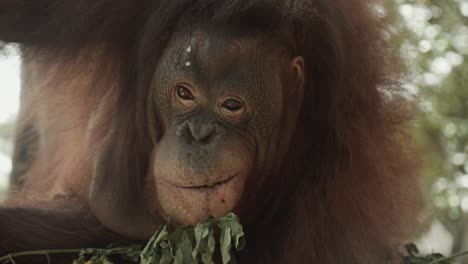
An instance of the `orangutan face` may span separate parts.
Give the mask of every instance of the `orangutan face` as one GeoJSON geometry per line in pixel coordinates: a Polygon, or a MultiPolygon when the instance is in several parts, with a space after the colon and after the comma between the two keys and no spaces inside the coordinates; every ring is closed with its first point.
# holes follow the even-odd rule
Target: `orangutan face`
{"type": "Polygon", "coordinates": [[[276,135],[281,122],[284,106],[283,96],[285,76],[288,72],[297,82],[302,73],[302,59],[296,59],[291,65],[291,58],[280,52],[273,53],[263,45],[261,40],[250,37],[235,37],[207,30],[195,29],[188,32],[175,33],[157,67],[154,82],[156,90],[153,100],[159,111],[163,126],[163,133],[155,148],[153,168],[158,202],[162,209],[164,215],[182,223],[190,224],[204,220],[208,215],[220,217],[235,209],[244,192],[247,179],[254,182],[258,171],[266,167],[267,163],[272,162],[271,146],[280,140],[276,135]]]}

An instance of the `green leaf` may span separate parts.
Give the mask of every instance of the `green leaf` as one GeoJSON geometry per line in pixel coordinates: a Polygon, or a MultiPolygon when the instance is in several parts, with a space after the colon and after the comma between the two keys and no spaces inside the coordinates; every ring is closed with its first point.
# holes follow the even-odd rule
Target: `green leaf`
{"type": "Polygon", "coordinates": [[[198,257],[196,256],[201,256],[202,262],[204,264],[214,264],[212,257],[214,252],[215,246],[214,233],[213,226],[214,218],[210,215],[204,223],[200,223],[195,227],[194,232],[196,243],[195,247],[192,253],[193,259],[193,263],[196,264],[198,263],[198,257]]]}
{"type": "Polygon", "coordinates": [[[193,232],[193,227],[191,227],[186,230],[185,231],[182,238],[182,241],[179,248],[183,251],[184,260],[188,261],[187,264],[192,264],[194,259],[192,255],[195,240],[193,232]]]}
{"type": "Polygon", "coordinates": [[[232,246],[231,241],[231,230],[229,226],[223,226],[222,228],[220,240],[220,246],[223,264],[229,264],[231,260],[231,256],[230,251],[232,246]]]}
{"type": "Polygon", "coordinates": [[[152,237],[140,254],[140,264],[156,264],[163,263],[172,264],[172,255],[170,249],[168,251],[168,244],[167,242],[169,234],[167,225],[163,225],[152,237]]]}
{"type": "Polygon", "coordinates": [[[102,264],[114,264],[114,262],[110,261],[107,257],[103,257],[102,260],[102,264]]]}
{"type": "Polygon", "coordinates": [[[231,252],[232,245],[234,244],[234,248],[238,251],[242,250],[245,246],[245,236],[242,225],[240,225],[239,220],[235,214],[231,213],[224,217],[219,220],[218,225],[221,229],[221,233],[220,244],[222,258],[223,260],[223,264],[229,264],[236,263],[234,256],[231,252]]]}
{"type": "Polygon", "coordinates": [[[151,264],[172,264],[174,259],[172,251],[172,248],[167,244],[166,244],[167,246],[163,248],[162,249],[161,253],[161,257],[159,261],[152,262],[151,264]]]}
{"type": "Polygon", "coordinates": [[[207,250],[206,253],[202,253],[202,260],[203,264],[214,264],[212,257],[214,253],[215,247],[216,241],[215,243],[214,233],[213,229],[211,229],[208,236],[207,246],[207,250]]]}

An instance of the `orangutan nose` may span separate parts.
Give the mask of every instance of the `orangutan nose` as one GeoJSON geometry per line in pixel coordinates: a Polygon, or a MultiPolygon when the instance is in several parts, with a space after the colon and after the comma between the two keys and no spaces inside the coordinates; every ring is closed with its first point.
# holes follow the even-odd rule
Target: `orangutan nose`
{"type": "Polygon", "coordinates": [[[188,142],[192,141],[193,142],[203,143],[206,144],[210,142],[214,137],[217,133],[217,125],[215,121],[209,121],[196,119],[187,121],[186,121],[180,125],[176,131],[176,135],[182,138],[188,142]]]}
{"type": "Polygon", "coordinates": [[[189,122],[188,124],[189,132],[193,139],[200,143],[207,143],[213,138],[216,133],[216,124],[213,122],[206,123],[202,122],[189,122]]]}

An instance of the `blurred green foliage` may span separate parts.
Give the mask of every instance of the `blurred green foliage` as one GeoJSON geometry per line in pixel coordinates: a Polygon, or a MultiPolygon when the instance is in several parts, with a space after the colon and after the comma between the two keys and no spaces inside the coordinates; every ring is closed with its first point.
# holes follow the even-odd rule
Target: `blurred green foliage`
{"type": "Polygon", "coordinates": [[[14,123],[12,119],[11,121],[3,123],[0,122],[0,139],[7,140],[12,140],[13,136],[14,127],[14,123]]]}
{"type": "Polygon", "coordinates": [[[424,183],[432,200],[431,205],[436,217],[441,221],[454,238],[454,251],[461,250],[466,242],[466,232],[468,225],[466,214],[468,210],[468,62],[468,0],[392,0],[400,16],[402,35],[401,51],[406,60],[409,72],[407,82],[408,90],[419,94],[419,103],[421,111],[416,128],[416,136],[425,153],[424,157],[427,167],[425,172],[424,183]]]}
{"type": "Polygon", "coordinates": [[[8,167],[1,167],[1,166],[5,166],[5,162],[4,158],[10,156],[12,151],[12,144],[14,133],[14,122],[15,121],[11,120],[6,122],[0,122],[0,197],[0,201],[4,198],[8,190],[7,186],[5,186],[5,181],[6,181],[5,177],[8,177],[8,167]]]}

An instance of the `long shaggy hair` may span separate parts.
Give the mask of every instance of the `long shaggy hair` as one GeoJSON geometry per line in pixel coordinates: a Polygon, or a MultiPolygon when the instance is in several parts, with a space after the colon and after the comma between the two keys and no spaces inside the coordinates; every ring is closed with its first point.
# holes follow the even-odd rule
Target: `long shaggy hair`
{"type": "MultiPolygon", "coordinates": [[[[66,88],[53,83],[65,83],[69,80],[89,80],[77,93],[87,103],[79,115],[85,127],[87,149],[77,154],[68,153],[69,164],[93,163],[93,172],[126,181],[132,193],[121,193],[117,202],[139,201],[136,195],[143,190],[152,148],[152,133],[159,135],[163,132],[148,112],[147,100],[155,68],[177,23],[185,15],[201,23],[227,24],[234,31],[251,32],[258,35],[285,32],[278,39],[289,44],[293,53],[305,59],[305,94],[296,133],[283,167],[278,173],[248,186],[242,205],[248,212],[244,218],[248,244],[240,259],[239,263],[375,263],[397,257],[398,247],[413,235],[422,204],[418,176],[420,165],[410,132],[413,108],[400,84],[399,55],[393,44],[388,18],[382,15],[382,2],[361,0],[142,0],[130,1],[100,0],[96,1],[8,0],[0,3],[0,40],[21,43],[25,64],[36,63],[47,68],[46,77],[49,87],[29,96],[30,108],[48,100],[45,95],[53,95],[66,88]]],[[[38,110],[32,110],[22,118],[52,129],[54,122],[43,124],[35,116],[38,110]]],[[[39,180],[31,176],[29,187],[39,180]]],[[[46,112],[49,119],[58,113],[46,112]]],[[[86,177],[75,173],[74,178],[86,177]]],[[[75,145],[81,142],[68,142],[75,145]]]]}

